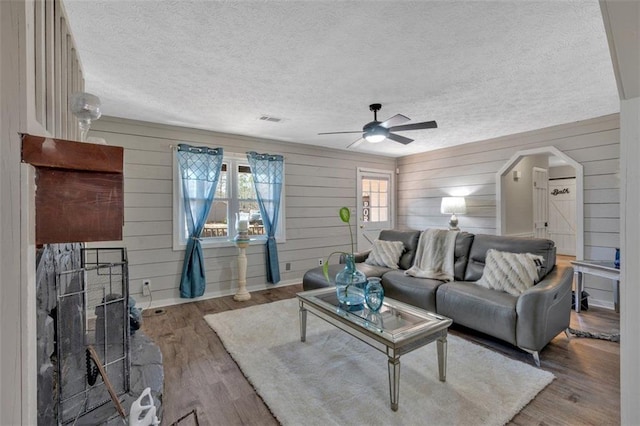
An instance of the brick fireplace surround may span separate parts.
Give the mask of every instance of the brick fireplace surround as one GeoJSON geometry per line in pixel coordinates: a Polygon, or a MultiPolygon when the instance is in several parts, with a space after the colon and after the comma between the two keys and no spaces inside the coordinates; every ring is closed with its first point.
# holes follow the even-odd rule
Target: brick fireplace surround
{"type": "MultiPolygon", "coordinates": [[[[70,311],[82,311],[89,304],[86,293],[76,298],[80,306],[60,305],[60,287],[65,273],[81,269],[84,242],[121,241],[124,218],[123,193],[123,148],[83,143],[27,135],[23,135],[22,161],[35,167],[35,196],[36,288],[37,380],[38,424],[105,424],[122,424],[112,401],[90,405],[84,402],[86,410],[78,409],[79,418],[62,418],[60,411],[61,383],[59,376],[66,374],[69,369],[76,369],[81,377],[74,386],[89,390],[88,395],[103,384],[99,378],[94,386],[86,384],[86,365],[77,356],[62,366],[57,365],[61,348],[72,349],[79,353],[84,353],[85,347],[99,332],[89,332],[92,327],[99,331],[97,320],[114,312],[124,313],[128,302],[128,274],[123,273],[118,295],[124,304],[114,311],[105,302],[91,313],[83,312],[82,317],[71,315],[70,311]],[[60,340],[55,330],[75,329],[77,337],[72,342],[60,340]]],[[[162,357],[158,347],[139,330],[120,346],[129,356],[124,367],[113,364],[107,367],[109,377],[116,370],[125,371],[127,377],[115,379],[120,389],[120,400],[127,413],[132,403],[146,387],[150,386],[160,418],[163,383],[162,357]]],[[[88,276],[85,272],[75,275],[71,272],[72,279],[63,284],[73,291],[86,291],[88,276]]],[[[126,320],[119,323],[120,331],[111,329],[107,332],[128,337],[129,326],[128,315],[123,315],[126,320]]],[[[102,294],[112,293],[112,289],[103,289],[102,294]]]]}

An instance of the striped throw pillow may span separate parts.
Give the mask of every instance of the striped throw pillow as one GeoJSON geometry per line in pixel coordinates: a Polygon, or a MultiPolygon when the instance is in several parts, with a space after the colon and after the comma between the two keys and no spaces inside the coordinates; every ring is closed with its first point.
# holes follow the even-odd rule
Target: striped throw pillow
{"type": "Polygon", "coordinates": [[[516,253],[504,252],[493,249],[488,249],[486,257],[482,278],[476,283],[486,288],[503,291],[515,296],[519,296],[523,292],[534,285],[538,280],[539,270],[544,260],[542,256],[536,255],[529,253],[516,253]]]}
{"type": "Polygon", "coordinates": [[[395,241],[375,240],[371,251],[365,262],[367,264],[377,266],[382,266],[394,269],[398,269],[398,262],[404,250],[404,244],[399,241],[395,241]]]}

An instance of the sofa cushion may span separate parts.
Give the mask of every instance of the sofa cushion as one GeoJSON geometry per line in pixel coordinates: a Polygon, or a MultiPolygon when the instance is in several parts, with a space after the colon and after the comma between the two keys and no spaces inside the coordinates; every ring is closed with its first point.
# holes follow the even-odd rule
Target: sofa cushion
{"type": "Polygon", "coordinates": [[[403,270],[391,270],[382,276],[382,283],[384,290],[385,296],[406,303],[413,305],[432,312],[436,312],[436,291],[443,281],[425,278],[418,278],[405,275],[403,270]]]}
{"type": "Polygon", "coordinates": [[[482,277],[478,280],[477,284],[487,288],[506,292],[515,296],[519,296],[523,292],[534,285],[538,280],[538,268],[542,263],[544,257],[527,253],[518,253],[502,252],[491,248],[487,253],[482,277]]]}
{"type": "Polygon", "coordinates": [[[465,272],[469,257],[469,252],[475,235],[467,232],[459,232],[457,236],[454,254],[454,278],[456,281],[460,281],[464,280],[465,272]]]}
{"type": "Polygon", "coordinates": [[[317,267],[309,270],[304,274],[302,283],[304,291],[327,287],[334,286],[335,284],[334,280],[337,273],[345,268],[343,264],[333,264],[329,266],[328,274],[332,281],[330,282],[327,281],[323,273],[323,267],[317,267]]]}
{"type": "Polygon", "coordinates": [[[499,338],[515,345],[516,341],[516,330],[517,318],[516,309],[517,297],[504,292],[484,288],[473,282],[459,282],[455,281],[443,284],[437,288],[436,299],[437,313],[450,318],[456,323],[499,338]]]}
{"type": "Polygon", "coordinates": [[[405,250],[398,263],[400,269],[407,270],[413,265],[415,254],[420,234],[420,231],[414,230],[410,231],[382,230],[379,235],[378,239],[388,241],[400,241],[403,243],[405,250]]]}
{"type": "Polygon", "coordinates": [[[364,273],[366,277],[382,277],[386,273],[393,270],[387,267],[374,265],[370,265],[366,263],[359,263],[355,266],[360,272],[364,273]]]}
{"type": "Polygon", "coordinates": [[[393,269],[398,269],[398,262],[404,250],[404,245],[401,241],[397,241],[375,240],[371,251],[365,262],[370,265],[387,267],[393,269]]]}
{"type": "Polygon", "coordinates": [[[477,281],[481,278],[484,268],[487,251],[492,248],[500,251],[516,253],[530,253],[536,255],[542,256],[544,260],[539,272],[539,279],[543,278],[554,268],[556,261],[556,249],[553,241],[545,239],[513,237],[500,236],[481,234],[476,234],[473,240],[469,254],[469,259],[465,274],[464,281],[477,281]]]}

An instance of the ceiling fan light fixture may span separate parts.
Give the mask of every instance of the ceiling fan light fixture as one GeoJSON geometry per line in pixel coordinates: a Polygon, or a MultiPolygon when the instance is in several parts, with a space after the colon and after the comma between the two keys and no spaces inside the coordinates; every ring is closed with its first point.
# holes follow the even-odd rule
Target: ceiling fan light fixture
{"type": "Polygon", "coordinates": [[[388,136],[388,130],[381,126],[377,126],[365,131],[364,137],[367,142],[372,143],[378,143],[384,141],[388,136]]]}
{"type": "MultiPolygon", "coordinates": [[[[346,147],[347,149],[358,146],[364,141],[373,144],[380,143],[387,139],[401,144],[406,145],[414,141],[413,139],[394,133],[397,131],[405,131],[438,128],[435,121],[405,124],[411,119],[401,114],[397,114],[382,122],[378,121],[377,117],[377,113],[381,108],[382,104],[371,104],[370,109],[374,114],[374,120],[364,125],[362,129],[361,137],[357,140],[346,147]]],[[[360,131],[342,131],[338,132],[332,132],[318,133],[318,135],[328,135],[352,133],[360,133],[360,131]]]]}

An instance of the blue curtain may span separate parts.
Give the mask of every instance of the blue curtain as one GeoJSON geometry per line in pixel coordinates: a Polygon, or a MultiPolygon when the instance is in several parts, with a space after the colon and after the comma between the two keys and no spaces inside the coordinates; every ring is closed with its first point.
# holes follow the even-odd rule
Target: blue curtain
{"type": "Polygon", "coordinates": [[[275,237],[280,206],[280,201],[282,190],[284,170],[284,158],[280,155],[260,154],[253,152],[248,152],[247,156],[250,166],[259,206],[265,229],[267,234],[266,251],[267,281],[274,284],[280,282],[280,277],[277,247],[275,237]]]}
{"type": "Polygon", "coordinates": [[[200,236],[212,205],[214,196],[222,165],[223,153],[223,148],[195,147],[180,143],[177,153],[179,171],[182,183],[184,209],[188,233],[188,238],[180,285],[180,295],[184,298],[192,298],[202,296],[206,285],[204,258],[200,241],[200,236]]]}

